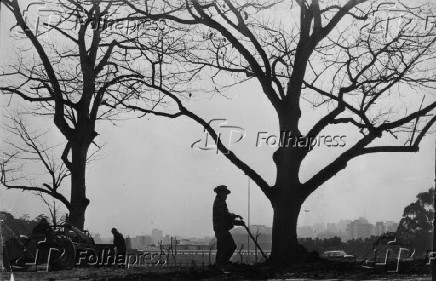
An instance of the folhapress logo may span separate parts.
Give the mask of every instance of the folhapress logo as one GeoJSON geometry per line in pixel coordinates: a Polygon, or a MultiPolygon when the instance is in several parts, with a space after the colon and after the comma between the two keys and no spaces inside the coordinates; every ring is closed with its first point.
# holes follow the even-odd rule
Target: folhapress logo
{"type": "Polygon", "coordinates": [[[246,132],[243,128],[238,126],[228,125],[228,119],[213,119],[209,121],[210,127],[218,126],[218,129],[215,130],[217,135],[216,141],[209,133],[205,127],[204,134],[205,132],[204,138],[197,140],[190,146],[194,149],[199,150],[215,150],[217,154],[219,150],[218,145],[218,140],[220,140],[226,149],[222,154],[228,154],[231,146],[239,142],[246,136],[246,132]]]}
{"type": "MultiPolygon", "coordinates": [[[[26,25],[26,31],[30,31],[38,36],[44,33],[48,37],[52,28],[61,29],[65,27],[68,28],[64,31],[74,31],[78,32],[82,26],[86,26],[93,30],[121,33],[128,35],[134,33],[137,35],[146,30],[153,31],[165,31],[168,25],[164,19],[156,20],[146,19],[136,20],[127,18],[115,18],[108,15],[104,15],[100,17],[91,16],[84,10],[79,9],[72,16],[63,14],[65,9],[59,4],[48,1],[36,1],[27,5],[22,12],[22,16],[26,25]],[[61,25],[63,21],[68,21],[67,25],[61,25]]],[[[23,34],[23,31],[14,25],[9,31],[23,34]]],[[[82,5],[92,5],[93,1],[84,1],[82,5]]],[[[117,15],[114,12],[113,16],[117,15]]]]}
{"type": "Polygon", "coordinates": [[[401,264],[406,261],[410,261],[414,259],[415,252],[415,248],[408,246],[398,242],[396,237],[392,236],[388,236],[384,237],[380,237],[373,245],[373,250],[374,256],[365,260],[361,267],[372,269],[379,267],[384,267],[387,272],[399,272],[401,264]]]}
{"type": "MultiPolygon", "coordinates": [[[[58,5],[47,2],[41,1],[36,1],[27,5],[25,9],[23,9],[22,14],[23,19],[26,24],[27,30],[31,31],[37,36],[43,32],[47,31],[47,27],[56,25],[60,22],[61,16],[57,7],[58,5]]],[[[17,29],[16,30],[17,26],[13,26],[10,31],[15,31],[19,33],[23,33],[23,31],[17,29]]]]}
{"type": "Polygon", "coordinates": [[[436,23],[436,16],[431,14],[425,14],[420,7],[413,8],[409,8],[398,2],[390,1],[388,2],[384,2],[379,4],[373,14],[374,17],[372,23],[367,25],[368,29],[362,29],[372,34],[381,34],[383,37],[393,39],[399,36],[401,31],[408,26],[412,26],[416,29],[419,25],[424,31],[432,31],[436,23]]]}

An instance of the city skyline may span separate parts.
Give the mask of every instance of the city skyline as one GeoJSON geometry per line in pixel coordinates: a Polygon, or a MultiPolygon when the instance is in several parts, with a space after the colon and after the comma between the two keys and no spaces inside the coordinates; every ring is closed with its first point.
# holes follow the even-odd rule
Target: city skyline
{"type": "MultiPolygon", "coordinates": [[[[301,239],[309,238],[314,239],[321,239],[340,238],[343,243],[349,240],[374,237],[380,237],[387,233],[393,233],[398,229],[399,222],[391,221],[376,221],[374,225],[362,216],[353,220],[341,220],[336,222],[316,223],[311,225],[301,226],[297,227],[298,238],[301,239]]],[[[178,250],[208,250],[213,247],[215,238],[214,236],[193,237],[185,237],[170,233],[166,233],[162,230],[155,228],[150,232],[132,236],[126,235],[125,237],[130,249],[145,250],[159,249],[160,245],[165,246],[163,249],[167,249],[169,245],[173,246],[176,242],[178,250]]],[[[255,235],[259,235],[257,241],[261,248],[267,251],[271,249],[272,235],[272,226],[251,224],[250,229],[251,233],[255,235]]],[[[247,244],[248,240],[248,234],[244,228],[236,226],[231,230],[232,236],[236,243],[240,247],[252,250],[256,249],[254,243],[247,244]]],[[[98,233],[91,233],[97,243],[112,244],[112,237],[103,237],[98,233]]]]}
{"type": "Polygon", "coordinates": [[[297,227],[297,234],[299,233],[299,238],[321,238],[319,239],[338,237],[346,241],[348,240],[362,238],[368,238],[372,236],[380,236],[386,233],[391,233],[396,231],[400,222],[391,220],[385,221],[375,221],[375,223],[369,222],[365,217],[359,217],[358,219],[350,220],[341,220],[337,222],[317,223],[310,225],[297,227]]]}
{"type": "MultiPolygon", "coordinates": [[[[318,226],[323,225],[323,231],[327,229],[329,224],[336,224],[342,221],[351,222],[357,218],[363,218],[368,220],[371,224],[376,225],[376,223],[381,221],[386,222],[393,221],[398,223],[402,216],[399,216],[398,219],[392,218],[379,218],[367,219],[363,214],[356,217],[356,218],[344,219],[340,219],[336,221],[316,221],[312,223],[308,224],[303,224],[299,221],[298,226],[297,224],[298,229],[309,227],[315,228],[318,226]]],[[[125,236],[133,237],[138,236],[148,235],[152,236],[153,230],[158,230],[164,233],[169,233],[164,228],[154,227],[153,224],[159,224],[159,222],[154,222],[148,228],[144,226],[144,230],[137,232],[132,232],[128,230],[124,229],[120,230],[125,236]]],[[[214,237],[213,229],[210,233],[200,234],[194,234],[192,235],[174,232],[170,233],[175,236],[173,237],[188,238],[214,237]]],[[[29,215],[31,220],[39,214],[47,215],[50,219],[50,215],[48,211],[39,213],[34,216],[30,216],[29,213],[24,213],[20,215],[17,215],[12,212],[11,213],[14,217],[18,218],[23,215],[29,215]]],[[[109,230],[105,232],[95,231],[90,230],[89,229],[90,233],[104,234],[100,237],[107,238],[112,236],[109,230]]],[[[257,223],[252,217],[251,226],[258,226],[273,227],[270,225],[261,223],[257,223]]],[[[0,211],[4,211],[8,212],[11,210],[4,209],[0,209],[0,211]]]]}
{"type": "MultiPolygon", "coordinates": [[[[362,216],[354,220],[345,219],[334,222],[318,222],[311,225],[297,226],[297,233],[303,231],[308,228],[312,229],[313,233],[312,237],[300,236],[299,234],[299,238],[324,238],[332,238],[330,237],[322,237],[325,233],[334,234],[340,234],[347,231],[348,225],[359,220],[369,224],[374,227],[371,231],[370,236],[379,236],[388,232],[395,232],[399,224],[399,221],[390,221],[392,220],[371,222],[362,216]],[[380,231],[379,227],[383,228],[380,231]]],[[[126,234],[125,237],[133,238],[142,236],[149,237],[152,244],[158,245],[159,242],[169,238],[180,239],[194,239],[213,238],[215,235],[203,236],[187,236],[179,235],[176,233],[167,233],[163,230],[155,228],[148,232],[144,232],[133,234],[126,234]],[[158,233],[155,236],[154,233],[158,233]]],[[[264,229],[270,230],[272,226],[257,224],[251,224],[250,227],[256,229],[264,229]]],[[[91,233],[92,237],[97,237],[101,239],[111,239],[111,237],[104,237],[99,234],[101,233],[91,233]]],[[[236,227],[231,231],[237,231],[242,230],[242,228],[236,227]]],[[[354,239],[366,237],[357,235],[359,236],[354,239]]],[[[343,238],[339,235],[334,237],[338,237],[343,238]]],[[[242,233],[246,233],[243,230],[242,233]]]]}

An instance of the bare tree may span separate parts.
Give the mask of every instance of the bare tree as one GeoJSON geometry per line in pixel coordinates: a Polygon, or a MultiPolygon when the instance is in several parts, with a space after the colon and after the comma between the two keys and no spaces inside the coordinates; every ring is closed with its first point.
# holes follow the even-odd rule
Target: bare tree
{"type": "MultiPolygon", "coordinates": [[[[70,172],[60,158],[54,157],[54,153],[55,147],[46,145],[43,139],[45,133],[41,133],[37,131],[32,131],[27,128],[23,120],[18,117],[9,118],[10,124],[3,124],[6,128],[15,139],[7,141],[5,140],[9,148],[2,151],[0,166],[0,183],[8,189],[13,190],[31,191],[37,194],[48,204],[44,199],[43,194],[48,195],[59,201],[69,210],[71,205],[68,199],[59,191],[65,179],[70,176],[70,172]]],[[[55,205],[53,211],[56,212],[55,205]]]]}
{"type": "Polygon", "coordinates": [[[44,19],[39,17],[34,27],[24,15],[29,8],[22,9],[17,0],[6,0],[2,2],[15,18],[17,24],[10,30],[17,31],[17,40],[21,40],[19,57],[16,64],[4,70],[0,77],[0,91],[31,103],[34,107],[33,113],[37,115],[50,116],[57,128],[67,141],[62,155],[62,159],[71,176],[71,197],[69,201],[69,222],[83,230],[86,209],[89,203],[86,193],[86,165],[90,147],[97,136],[96,125],[98,120],[115,118],[113,109],[102,110],[101,104],[106,95],[116,96],[122,93],[124,97],[135,88],[135,83],[129,83],[130,79],[137,75],[125,72],[123,66],[129,62],[117,59],[119,53],[117,37],[114,29],[124,27],[117,20],[119,10],[118,1],[78,1],[64,0],[46,1],[46,9],[50,9],[50,17],[44,19]]]}
{"type": "MultiPolygon", "coordinates": [[[[302,203],[316,190],[346,167],[356,157],[377,153],[397,153],[418,152],[420,143],[436,121],[435,111],[436,103],[430,93],[436,88],[435,57],[436,26],[425,21],[434,14],[429,5],[409,6],[399,1],[392,2],[355,0],[329,2],[314,0],[253,1],[240,2],[228,0],[216,1],[162,1],[151,2],[125,1],[132,12],[131,18],[158,20],[165,20],[170,30],[162,40],[163,44],[180,44],[178,51],[166,56],[157,48],[144,52],[142,37],[132,38],[131,47],[140,50],[137,63],[150,65],[152,54],[159,58],[163,82],[154,83],[159,76],[147,66],[142,78],[149,91],[159,92],[167,102],[172,101],[173,107],[151,108],[136,99],[134,103],[122,102],[124,106],[132,110],[173,118],[185,116],[200,124],[216,142],[218,148],[226,158],[255,182],[270,201],[274,212],[273,223],[271,263],[290,263],[304,260],[307,253],[297,240],[296,226],[302,203]],[[278,130],[283,138],[279,147],[272,157],[277,169],[275,184],[271,184],[226,146],[208,122],[187,108],[184,101],[197,89],[203,87],[208,76],[212,81],[212,90],[222,89],[221,81],[230,81],[230,85],[254,78],[278,115],[278,130]],[[354,143],[343,144],[340,154],[306,182],[299,179],[303,161],[319,150],[314,140],[323,141],[322,134],[329,127],[345,128],[353,128],[360,139],[354,143]],[[301,120],[304,114],[313,114],[301,110],[302,102],[308,102],[322,117],[307,130],[302,132],[301,120]],[[272,14],[276,11],[285,11],[283,16],[272,14]]],[[[331,145],[333,141],[331,136],[324,140],[325,145],[331,145]]]]}

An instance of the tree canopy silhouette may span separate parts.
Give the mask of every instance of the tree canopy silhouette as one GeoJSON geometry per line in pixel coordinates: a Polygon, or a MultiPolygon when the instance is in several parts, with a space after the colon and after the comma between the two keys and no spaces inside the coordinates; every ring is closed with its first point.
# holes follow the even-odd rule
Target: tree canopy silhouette
{"type": "Polygon", "coordinates": [[[227,0],[215,1],[182,0],[178,1],[161,0],[153,2],[123,1],[130,9],[132,19],[164,20],[167,26],[156,48],[143,48],[150,43],[138,35],[129,42],[130,54],[137,54],[136,64],[143,66],[139,71],[146,88],[129,102],[125,101],[121,104],[132,110],[173,118],[185,116],[200,124],[215,141],[218,148],[228,160],[254,181],[270,201],[274,212],[271,262],[286,263],[303,261],[306,254],[297,241],[296,226],[302,203],[316,190],[346,167],[355,158],[376,153],[403,153],[418,152],[422,140],[436,121],[436,103],[431,93],[436,88],[435,59],[436,25],[426,24],[425,18],[434,14],[429,5],[411,5],[398,1],[391,2],[356,0],[328,2],[315,0],[309,1],[269,1],[255,0],[243,2],[227,0]],[[208,91],[215,92],[254,79],[276,113],[279,134],[287,136],[272,157],[277,169],[275,183],[270,183],[224,144],[219,135],[206,120],[189,109],[184,102],[193,95],[208,91]],[[331,128],[353,130],[359,136],[354,143],[349,142],[336,158],[304,182],[300,178],[302,164],[307,157],[320,151],[313,141],[331,128]],[[148,96],[150,92],[163,96],[163,100],[172,106],[150,108],[141,97],[141,93],[148,96]],[[302,118],[315,114],[323,115],[307,128],[302,125],[302,118]],[[302,111],[302,104],[308,102],[314,111],[302,111]],[[292,138],[298,139],[297,145],[293,145],[292,138]],[[173,52],[165,54],[169,47],[173,52]]]}
{"type": "MultiPolygon", "coordinates": [[[[96,127],[98,121],[115,119],[116,112],[111,108],[101,107],[104,99],[122,94],[125,98],[134,90],[136,82],[131,80],[136,74],[125,71],[129,63],[124,56],[118,56],[120,51],[118,46],[124,42],[118,40],[114,25],[121,27],[114,19],[120,11],[116,1],[106,1],[102,0],[84,1],[57,0],[33,3],[25,7],[20,7],[18,0],[6,0],[1,3],[11,12],[17,23],[10,29],[17,42],[16,48],[20,51],[16,63],[3,69],[0,75],[0,92],[19,98],[30,105],[27,110],[38,116],[49,116],[66,140],[65,148],[59,157],[65,164],[71,179],[71,195],[68,201],[55,191],[49,193],[66,205],[69,210],[69,222],[80,229],[84,228],[85,214],[89,201],[86,195],[86,167],[89,156],[89,150],[98,134],[96,127]],[[44,8],[37,11],[48,11],[47,15],[37,14],[32,18],[29,14],[30,6],[45,4],[44,8]],[[111,19],[110,23],[100,24],[106,18],[111,19]]],[[[33,188],[22,188],[34,192],[33,188]]]]}
{"type": "Polygon", "coordinates": [[[414,246],[418,254],[425,254],[427,251],[432,249],[433,226],[434,212],[434,207],[433,203],[434,195],[434,188],[430,188],[428,191],[419,193],[415,202],[410,204],[404,208],[403,217],[400,221],[396,234],[402,239],[414,246]]]}

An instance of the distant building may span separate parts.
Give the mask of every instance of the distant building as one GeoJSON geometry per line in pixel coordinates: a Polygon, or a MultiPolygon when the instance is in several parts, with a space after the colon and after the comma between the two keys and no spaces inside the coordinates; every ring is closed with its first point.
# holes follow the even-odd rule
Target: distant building
{"type": "Polygon", "coordinates": [[[386,234],[386,227],[384,223],[385,222],[379,221],[381,222],[376,222],[375,230],[375,234],[376,236],[380,236],[384,234],[385,232],[386,234]]]}
{"type": "Polygon", "coordinates": [[[94,242],[98,244],[102,244],[102,241],[100,233],[96,233],[92,235],[94,239],[94,242]]]}
{"type": "Polygon", "coordinates": [[[341,220],[336,224],[338,233],[342,234],[346,234],[347,230],[347,225],[353,221],[350,220],[341,220]]]}
{"type": "Polygon", "coordinates": [[[171,236],[170,238],[169,234],[166,234],[163,238],[163,243],[164,245],[168,245],[171,244],[171,236]]]}
{"type": "Polygon", "coordinates": [[[365,218],[361,217],[359,219],[352,222],[347,225],[347,230],[348,238],[350,239],[367,238],[371,236],[373,225],[368,222],[365,218]]]}
{"type": "Polygon", "coordinates": [[[297,227],[297,237],[300,238],[314,238],[314,235],[312,227],[308,226],[304,226],[300,227],[297,227]]]}
{"type": "Polygon", "coordinates": [[[351,220],[340,220],[338,223],[330,222],[326,224],[322,223],[316,223],[311,227],[309,226],[297,227],[297,234],[298,238],[314,238],[325,239],[337,237],[341,238],[342,241],[361,238],[368,238],[372,236],[380,236],[388,232],[396,232],[399,224],[393,221],[385,221],[387,222],[378,221],[375,225],[368,222],[368,220],[363,217],[359,217],[359,219],[353,221],[351,220]]]}
{"type": "Polygon", "coordinates": [[[134,249],[145,249],[145,248],[153,243],[152,237],[148,235],[143,235],[141,236],[136,236],[135,238],[131,238],[131,247],[134,249]]]}
{"type": "Polygon", "coordinates": [[[376,234],[376,226],[373,224],[371,224],[371,236],[375,236],[376,234]]]}
{"type": "Polygon", "coordinates": [[[163,239],[163,232],[161,230],[154,228],[152,231],[151,235],[153,243],[153,244],[158,245],[158,243],[162,241],[163,239]]]}

